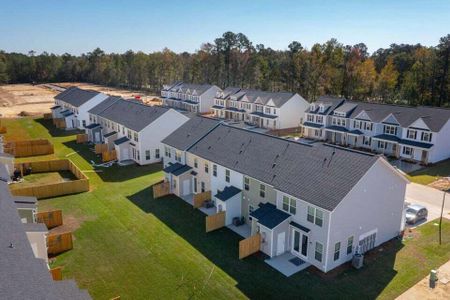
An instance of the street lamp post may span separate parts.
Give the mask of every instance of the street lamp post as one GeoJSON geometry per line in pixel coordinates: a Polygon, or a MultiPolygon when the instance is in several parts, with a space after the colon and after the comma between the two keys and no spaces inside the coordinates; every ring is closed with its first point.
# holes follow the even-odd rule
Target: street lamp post
{"type": "Polygon", "coordinates": [[[448,190],[449,189],[444,189],[443,192],[443,196],[441,210],[439,226],[439,243],[441,246],[442,242],[442,223],[444,207],[445,206],[446,194],[448,190]]]}

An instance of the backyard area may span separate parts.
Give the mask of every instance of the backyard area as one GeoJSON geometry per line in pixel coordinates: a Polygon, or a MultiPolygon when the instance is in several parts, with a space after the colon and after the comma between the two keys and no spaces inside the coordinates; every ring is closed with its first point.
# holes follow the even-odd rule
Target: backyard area
{"type": "MultiPolygon", "coordinates": [[[[204,215],[173,195],[153,200],[151,185],[162,179],[161,165],[94,168],[89,161],[100,161],[87,145],[75,144],[75,134],[55,129],[49,120],[22,118],[2,120],[2,124],[8,127],[8,137],[37,138],[47,138],[54,144],[55,154],[36,157],[38,161],[44,158],[68,158],[89,177],[91,192],[38,201],[39,210],[61,209],[65,219],[71,220],[74,237],[74,249],[58,256],[51,261],[51,267],[63,266],[63,278],[74,278],[81,288],[86,288],[94,299],[109,299],[120,295],[122,299],[187,299],[294,298],[368,298],[393,299],[427,275],[430,270],[443,264],[450,259],[450,221],[444,220],[442,245],[438,246],[438,233],[436,223],[431,222],[405,234],[404,241],[394,240],[366,257],[366,267],[360,270],[345,268],[325,275],[311,269],[306,270],[287,278],[264,262],[264,255],[258,254],[243,260],[238,260],[238,243],[242,238],[226,227],[210,233],[204,233],[204,215]]],[[[18,161],[29,161],[35,158],[26,158],[18,161]]]]}
{"type": "Polygon", "coordinates": [[[15,189],[23,187],[36,186],[45,184],[63,182],[72,181],[77,179],[75,175],[69,171],[60,171],[56,172],[38,173],[24,176],[22,182],[13,184],[11,185],[11,189],[15,189]]]}

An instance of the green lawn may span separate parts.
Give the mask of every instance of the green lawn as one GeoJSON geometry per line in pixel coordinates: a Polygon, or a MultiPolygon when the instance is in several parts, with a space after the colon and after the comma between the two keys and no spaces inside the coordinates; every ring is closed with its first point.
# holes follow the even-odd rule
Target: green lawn
{"type": "Polygon", "coordinates": [[[85,145],[76,145],[73,135],[67,136],[61,131],[52,131],[55,137],[51,137],[47,129],[52,127],[43,120],[22,119],[2,121],[9,128],[9,135],[14,134],[12,129],[22,130],[21,136],[50,138],[55,145],[55,156],[69,158],[89,176],[92,192],[39,201],[39,209],[44,210],[55,208],[62,209],[65,217],[72,216],[78,221],[78,227],[74,233],[74,249],[58,256],[51,266],[63,266],[63,278],[73,278],[96,299],[108,299],[119,295],[124,299],[180,299],[195,298],[200,299],[269,298],[337,298],[392,299],[426,276],[430,269],[435,268],[450,259],[450,221],[444,222],[444,245],[438,246],[437,227],[431,224],[421,227],[416,235],[404,242],[394,241],[380,254],[367,260],[367,265],[360,271],[349,269],[332,278],[323,278],[314,272],[301,272],[287,279],[264,263],[264,256],[259,254],[241,261],[237,258],[239,237],[228,229],[221,229],[208,234],[204,233],[204,215],[176,197],[171,196],[153,200],[150,186],[162,178],[161,165],[139,167],[111,167],[97,173],[93,172],[89,161],[98,159],[85,145]]]}
{"type": "Polygon", "coordinates": [[[431,166],[415,172],[410,173],[407,177],[413,182],[421,184],[427,185],[435,181],[441,177],[446,177],[450,176],[450,159],[438,163],[431,166]]]}
{"type": "Polygon", "coordinates": [[[11,185],[11,189],[15,189],[25,187],[36,186],[44,184],[48,184],[67,181],[77,180],[76,176],[72,172],[68,171],[60,171],[56,172],[34,173],[23,177],[23,182],[16,184],[11,185]]]}

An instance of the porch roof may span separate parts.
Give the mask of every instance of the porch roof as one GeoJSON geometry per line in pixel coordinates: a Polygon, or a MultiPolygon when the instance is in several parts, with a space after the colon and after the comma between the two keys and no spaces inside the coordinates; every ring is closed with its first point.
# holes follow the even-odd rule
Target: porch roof
{"type": "Polygon", "coordinates": [[[249,114],[251,115],[258,116],[263,118],[274,119],[278,118],[278,116],[276,116],[265,114],[261,112],[253,112],[249,114]]]}
{"type": "Polygon", "coordinates": [[[217,109],[224,109],[225,107],[218,105],[213,105],[212,108],[217,109]]]}
{"type": "Polygon", "coordinates": [[[356,135],[363,135],[363,132],[359,130],[355,129],[356,130],[352,130],[348,132],[349,134],[356,135]]]}
{"type": "Polygon", "coordinates": [[[234,186],[226,186],[222,191],[218,191],[218,192],[214,197],[222,201],[226,201],[230,199],[241,192],[242,191],[238,188],[234,186]]]}
{"type": "Polygon", "coordinates": [[[182,164],[177,162],[177,163],[172,164],[163,169],[164,172],[173,174],[174,176],[178,176],[183,174],[188,171],[192,169],[192,167],[182,164]]]}
{"type": "Polygon", "coordinates": [[[273,229],[291,216],[287,213],[276,208],[276,206],[270,203],[266,203],[259,206],[260,207],[251,213],[250,216],[256,218],[258,222],[265,227],[269,229],[273,229]]]}
{"type": "Polygon", "coordinates": [[[74,113],[69,111],[68,112],[62,113],[61,113],[64,117],[68,117],[72,115],[74,115],[74,113]]]}
{"type": "Polygon", "coordinates": [[[383,140],[391,142],[399,142],[402,140],[396,136],[387,134],[382,134],[380,135],[374,136],[371,138],[376,139],[383,140]]]}
{"type": "Polygon", "coordinates": [[[305,122],[304,121],[303,126],[307,127],[318,128],[322,128],[323,126],[322,124],[318,124],[310,122],[305,122]]]}
{"type": "Polygon", "coordinates": [[[128,139],[130,138],[125,137],[121,137],[123,138],[120,138],[114,141],[115,146],[116,145],[119,145],[124,143],[130,140],[128,139]]]}
{"type": "Polygon", "coordinates": [[[429,149],[434,146],[433,145],[433,144],[421,142],[409,140],[404,139],[400,141],[400,144],[405,145],[421,148],[425,149],[429,149]]]}
{"type": "Polygon", "coordinates": [[[101,125],[97,123],[92,123],[94,124],[90,124],[84,127],[87,129],[92,129],[101,125]]]}
{"type": "Polygon", "coordinates": [[[49,109],[53,110],[59,108],[61,108],[61,106],[57,105],[54,106],[49,109]]]}
{"type": "Polygon", "coordinates": [[[115,134],[117,134],[117,132],[115,131],[114,131],[104,134],[104,137],[107,138],[115,134]]]}
{"type": "Polygon", "coordinates": [[[225,110],[233,112],[245,113],[246,111],[242,109],[240,109],[233,107],[228,107],[226,108],[225,109],[225,110]]]}
{"type": "Polygon", "coordinates": [[[333,126],[328,126],[324,129],[328,130],[340,132],[344,132],[345,133],[350,131],[346,128],[345,127],[332,125],[333,126]]]}

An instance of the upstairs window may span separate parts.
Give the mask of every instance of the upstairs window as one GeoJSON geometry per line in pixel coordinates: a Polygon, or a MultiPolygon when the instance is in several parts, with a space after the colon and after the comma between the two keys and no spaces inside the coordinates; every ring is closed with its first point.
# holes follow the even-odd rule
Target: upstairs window
{"type": "Polygon", "coordinates": [[[421,140],[427,142],[431,142],[432,138],[432,133],[428,132],[422,132],[421,136],[421,140]]]}
{"type": "Polygon", "coordinates": [[[205,163],[204,168],[205,173],[209,173],[209,167],[208,163],[205,163]]]}
{"type": "Polygon", "coordinates": [[[323,124],[323,116],[316,116],[316,122],[322,124],[323,124]]]}
{"type": "Polygon", "coordinates": [[[175,151],[175,160],[179,162],[181,162],[181,157],[182,155],[180,151],[175,151]]]}
{"type": "Polygon", "coordinates": [[[407,138],[410,139],[416,139],[417,137],[417,131],[415,130],[408,129],[407,132],[407,138]]]}
{"type": "Polygon", "coordinates": [[[296,214],[296,200],[288,197],[287,196],[283,196],[283,200],[282,209],[287,212],[294,215],[296,214]]]}
{"type": "Polygon", "coordinates": [[[323,211],[320,210],[310,206],[308,206],[307,211],[307,221],[315,224],[318,226],[322,227],[323,225],[323,211]]]}
{"type": "Polygon", "coordinates": [[[353,250],[353,236],[352,236],[348,238],[347,245],[347,252],[346,250],[347,255],[351,254],[353,250]]]}
{"type": "Polygon", "coordinates": [[[134,141],[138,142],[139,141],[138,138],[138,133],[134,132],[133,135],[133,137],[134,141]]]}
{"type": "Polygon", "coordinates": [[[194,168],[198,168],[198,162],[197,158],[194,158],[194,168]]]}
{"type": "Polygon", "coordinates": [[[384,125],[384,133],[387,134],[392,135],[396,135],[397,133],[397,126],[384,125]]]}
{"type": "Polygon", "coordinates": [[[225,172],[225,181],[229,183],[230,181],[230,170],[226,169],[225,172]]]}
{"type": "Polygon", "coordinates": [[[165,156],[170,158],[171,156],[171,152],[169,147],[165,146],[164,148],[165,152],[165,156]]]}
{"type": "Polygon", "coordinates": [[[249,189],[250,179],[248,177],[244,177],[244,189],[248,191],[249,191],[249,189]]]}
{"type": "Polygon", "coordinates": [[[266,191],[265,186],[264,184],[260,184],[260,197],[265,198],[265,189],[266,191]]]}
{"type": "Polygon", "coordinates": [[[155,158],[158,159],[160,158],[160,149],[155,149],[155,158]]]}
{"type": "Polygon", "coordinates": [[[307,121],[310,122],[314,122],[314,116],[313,115],[309,115],[308,113],[307,117],[307,121]]]}
{"type": "Polygon", "coordinates": [[[217,165],[213,164],[213,176],[216,177],[217,177],[217,165]]]}

